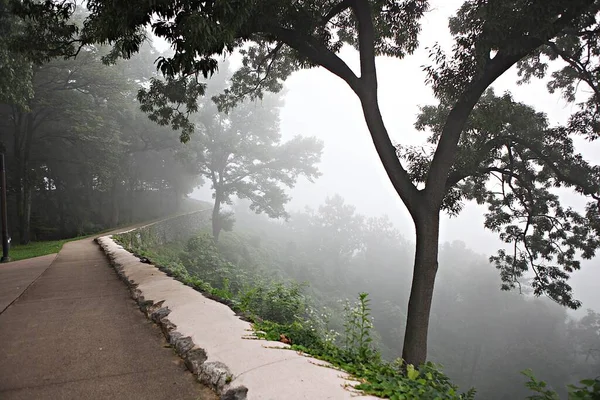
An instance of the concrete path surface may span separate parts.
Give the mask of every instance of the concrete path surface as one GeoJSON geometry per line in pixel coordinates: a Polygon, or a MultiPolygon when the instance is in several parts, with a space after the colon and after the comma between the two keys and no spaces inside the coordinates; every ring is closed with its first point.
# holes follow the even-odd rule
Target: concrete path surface
{"type": "Polygon", "coordinates": [[[166,343],[160,330],[142,314],[102,252],[91,238],[66,244],[54,260],[49,256],[0,266],[0,351],[0,400],[19,399],[136,399],[168,399],[211,400],[216,399],[214,392],[199,384],[186,369],[181,360],[166,343]]]}
{"type": "Polygon", "coordinates": [[[348,375],[341,371],[317,365],[326,363],[286,349],[283,343],[260,340],[248,340],[252,333],[251,325],[237,317],[229,307],[205,297],[197,291],[173,279],[152,265],[144,263],[118,245],[109,237],[101,237],[99,242],[123,277],[134,287],[133,294],[156,322],[160,324],[179,353],[190,364],[194,364],[195,373],[201,381],[211,384],[226,399],[271,400],[313,400],[376,399],[376,397],[361,395],[345,388],[353,383],[348,375]]]}
{"type": "Polygon", "coordinates": [[[47,269],[55,258],[57,254],[51,254],[43,256],[12,262],[4,264],[0,264],[0,314],[3,312],[47,269]]]}

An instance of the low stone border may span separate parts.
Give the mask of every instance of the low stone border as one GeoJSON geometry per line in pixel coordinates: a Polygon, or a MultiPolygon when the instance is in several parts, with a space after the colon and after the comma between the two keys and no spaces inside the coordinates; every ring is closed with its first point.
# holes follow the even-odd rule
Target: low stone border
{"type": "MultiPolygon", "coordinates": [[[[155,302],[151,300],[146,300],[136,282],[128,278],[124,271],[124,267],[118,260],[117,255],[111,245],[117,245],[109,235],[95,239],[102,248],[120,278],[128,287],[132,297],[146,316],[160,327],[162,332],[169,343],[183,360],[186,366],[199,382],[210,387],[219,394],[221,400],[247,400],[248,389],[244,386],[230,387],[233,375],[227,366],[221,362],[206,362],[208,357],[205,350],[195,345],[190,337],[177,331],[177,326],[169,320],[170,308],[163,307],[164,301],[155,302]]],[[[125,251],[122,246],[117,246],[125,251]]]]}
{"type": "Polygon", "coordinates": [[[237,400],[256,399],[273,400],[364,399],[375,400],[379,398],[352,391],[352,386],[357,383],[346,373],[308,355],[286,350],[290,347],[284,343],[259,340],[243,340],[254,337],[250,323],[241,319],[228,306],[206,297],[201,293],[169,276],[155,266],[141,260],[113,241],[110,235],[96,239],[119,276],[128,286],[131,294],[147,317],[159,326],[168,341],[199,381],[215,390],[222,400],[237,400]]]}

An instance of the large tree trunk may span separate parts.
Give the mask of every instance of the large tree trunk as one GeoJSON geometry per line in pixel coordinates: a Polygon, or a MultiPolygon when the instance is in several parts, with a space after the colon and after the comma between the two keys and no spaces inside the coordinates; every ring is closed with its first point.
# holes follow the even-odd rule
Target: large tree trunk
{"type": "Polygon", "coordinates": [[[427,353],[428,328],[436,274],[438,267],[439,221],[439,211],[429,213],[425,212],[415,218],[416,234],[416,249],[412,284],[408,307],[407,320],[402,357],[407,364],[420,365],[426,361],[427,353]]]}
{"type": "Polygon", "coordinates": [[[215,201],[212,214],[212,231],[214,240],[218,242],[219,235],[222,229],[220,214],[220,208],[222,201],[222,194],[217,189],[215,192],[215,201]]]}

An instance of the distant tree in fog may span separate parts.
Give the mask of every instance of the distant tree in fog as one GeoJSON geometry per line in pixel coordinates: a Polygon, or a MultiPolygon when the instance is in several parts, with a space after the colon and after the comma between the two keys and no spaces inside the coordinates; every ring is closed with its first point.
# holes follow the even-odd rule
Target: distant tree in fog
{"type": "MultiPolygon", "coordinates": [[[[282,104],[280,95],[267,95],[262,101],[247,101],[232,110],[229,114],[219,113],[215,104],[209,99],[201,103],[197,114],[190,119],[195,123],[192,146],[198,149],[200,165],[200,172],[211,185],[213,192],[214,204],[212,216],[212,227],[213,237],[217,240],[222,229],[227,228],[232,222],[230,214],[220,212],[222,204],[231,204],[231,196],[250,200],[249,208],[257,213],[264,213],[273,218],[286,217],[285,205],[290,199],[284,188],[292,188],[299,177],[303,176],[312,181],[320,175],[317,165],[320,161],[323,146],[322,142],[313,137],[305,137],[297,136],[286,142],[282,142],[279,127],[279,111],[282,104]]],[[[211,81],[210,89],[214,89],[211,81]]]]}

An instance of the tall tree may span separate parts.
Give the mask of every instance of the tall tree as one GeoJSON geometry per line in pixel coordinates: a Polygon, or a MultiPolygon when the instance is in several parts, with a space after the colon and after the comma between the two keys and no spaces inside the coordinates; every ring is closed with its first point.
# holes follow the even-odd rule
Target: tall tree
{"type": "MultiPolygon", "coordinates": [[[[437,268],[440,213],[449,195],[448,179],[454,165],[462,133],[472,111],[486,89],[509,68],[531,56],[535,57],[540,47],[551,47],[556,37],[570,43],[597,37],[596,18],[599,3],[594,0],[520,0],[466,1],[450,24],[455,43],[452,55],[446,56],[438,47],[433,54],[439,63],[428,69],[430,82],[436,94],[449,108],[433,156],[427,166],[423,183],[415,182],[400,160],[387,132],[378,104],[378,83],[375,57],[381,55],[402,58],[416,49],[420,18],[428,8],[427,0],[311,0],[295,1],[268,0],[249,2],[232,1],[128,2],[113,2],[105,0],[89,0],[88,5],[92,13],[85,25],[84,36],[87,40],[115,43],[113,55],[126,57],[137,51],[148,27],[173,46],[174,56],[158,59],[158,68],[175,84],[165,85],[167,99],[194,106],[194,102],[187,102],[190,96],[172,94],[173,87],[187,89],[192,98],[203,91],[197,82],[197,76],[211,74],[217,67],[217,56],[237,49],[245,56],[242,66],[235,74],[230,88],[216,98],[225,110],[247,98],[260,98],[264,90],[279,91],[282,86],[281,82],[297,69],[321,66],[344,80],[359,98],[371,137],[391,182],[412,216],[416,230],[416,247],[412,287],[409,303],[403,357],[408,363],[419,364],[426,360],[429,318],[437,268]],[[360,77],[337,55],[345,44],[355,47],[360,55],[360,77]]],[[[175,127],[184,127],[184,139],[190,130],[182,113],[173,113],[175,127]]],[[[547,283],[543,279],[538,282],[543,286],[547,283]]],[[[544,73],[539,67],[535,73],[544,73]]]]}
{"type": "MultiPolygon", "coordinates": [[[[12,227],[23,244],[30,240],[53,239],[89,233],[125,222],[158,217],[174,211],[199,182],[193,150],[181,144],[178,133],[149,121],[136,99],[137,89],[157,74],[151,63],[158,55],[150,45],[144,46],[134,59],[107,66],[100,61],[107,53],[106,47],[91,45],[80,47],[76,59],[55,57],[61,47],[45,49],[41,46],[25,46],[24,38],[38,38],[38,27],[51,36],[53,31],[43,27],[53,22],[18,14],[19,7],[28,5],[38,11],[39,2],[13,1],[2,15],[0,26],[4,28],[7,17],[12,23],[7,29],[10,35],[1,39],[0,49],[13,63],[1,63],[8,79],[2,79],[0,97],[0,139],[6,148],[9,183],[9,214],[12,227]],[[23,61],[20,72],[13,66],[15,60],[23,61]]],[[[56,25],[70,26],[75,22],[57,17],[56,25]]],[[[78,29],[73,24],[71,33],[78,29]]]]}
{"type": "MultiPolygon", "coordinates": [[[[503,249],[489,259],[501,271],[502,289],[509,290],[526,283],[536,296],[544,294],[560,304],[575,309],[581,305],[573,296],[571,287],[567,281],[570,273],[580,268],[580,257],[591,259],[600,245],[597,202],[600,191],[600,167],[590,164],[575,150],[573,139],[565,127],[551,128],[545,115],[524,104],[514,101],[508,92],[499,98],[489,89],[475,107],[466,123],[446,185],[446,196],[441,207],[452,215],[460,212],[466,199],[489,205],[483,226],[499,234],[500,239],[509,245],[509,250],[503,249]],[[593,197],[584,214],[564,205],[554,189],[562,187],[571,188],[577,193],[593,197]],[[531,269],[534,277],[523,282],[523,275],[531,269]]],[[[411,179],[416,182],[424,182],[431,161],[450,109],[443,101],[438,107],[423,107],[416,126],[432,133],[428,139],[431,147],[399,147],[399,154],[407,163],[411,179]]]]}
{"type": "Polygon", "coordinates": [[[196,127],[194,146],[199,149],[200,173],[212,184],[214,203],[212,218],[212,227],[213,237],[217,240],[222,229],[227,225],[229,216],[221,212],[221,207],[224,203],[231,204],[231,196],[250,200],[250,208],[257,213],[264,213],[273,218],[286,217],[285,205],[290,199],[285,192],[284,187],[292,188],[301,175],[312,181],[320,175],[316,165],[320,161],[323,145],[317,138],[297,136],[286,142],[282,142],[279,127],[279,110],[282,104],[280,95],[269,95],[259,102],[244,102],[227,114],[219,113],[215,104],[209,100],[201,103],[198,114],[193,117],[196,127]]]}
{"type": "MultiPolygon", "coordinates": [[[[25,103],[26,108],[13,104],[9,113],[10,123],[10,137],[5,137],[4,141],[12,146],[11,161],[11,173],[12,187],[16,194],[21,243],[28,243],[30,239],[30,222],[35,181],[42,178],[38,173],[39,168],[48,162],[48,154],[39,154],[48,151],[48,146],[73,146],[74,142],[88,142],[103,128],[107,138],[117,133],[106,120],[106,105],[102,103],[108,99],[116,101],[122,90],[127,90],[127,83],[118,75],[110,72],[115,69],[104,66],[100,61],[101,52],[92,46],[84,50],[76,60],[54,60],[33,68],[32,89],[36,96],[25,103]]],[[[97,145],[102,142],[109,146],[109,140],[102,141],[96,140],[97,145]]],[[[78,154],[71,158],[75,163],[78,154]]],[[[109,161],[110,157],[105,157],[103,161],[109,161]]]]}

